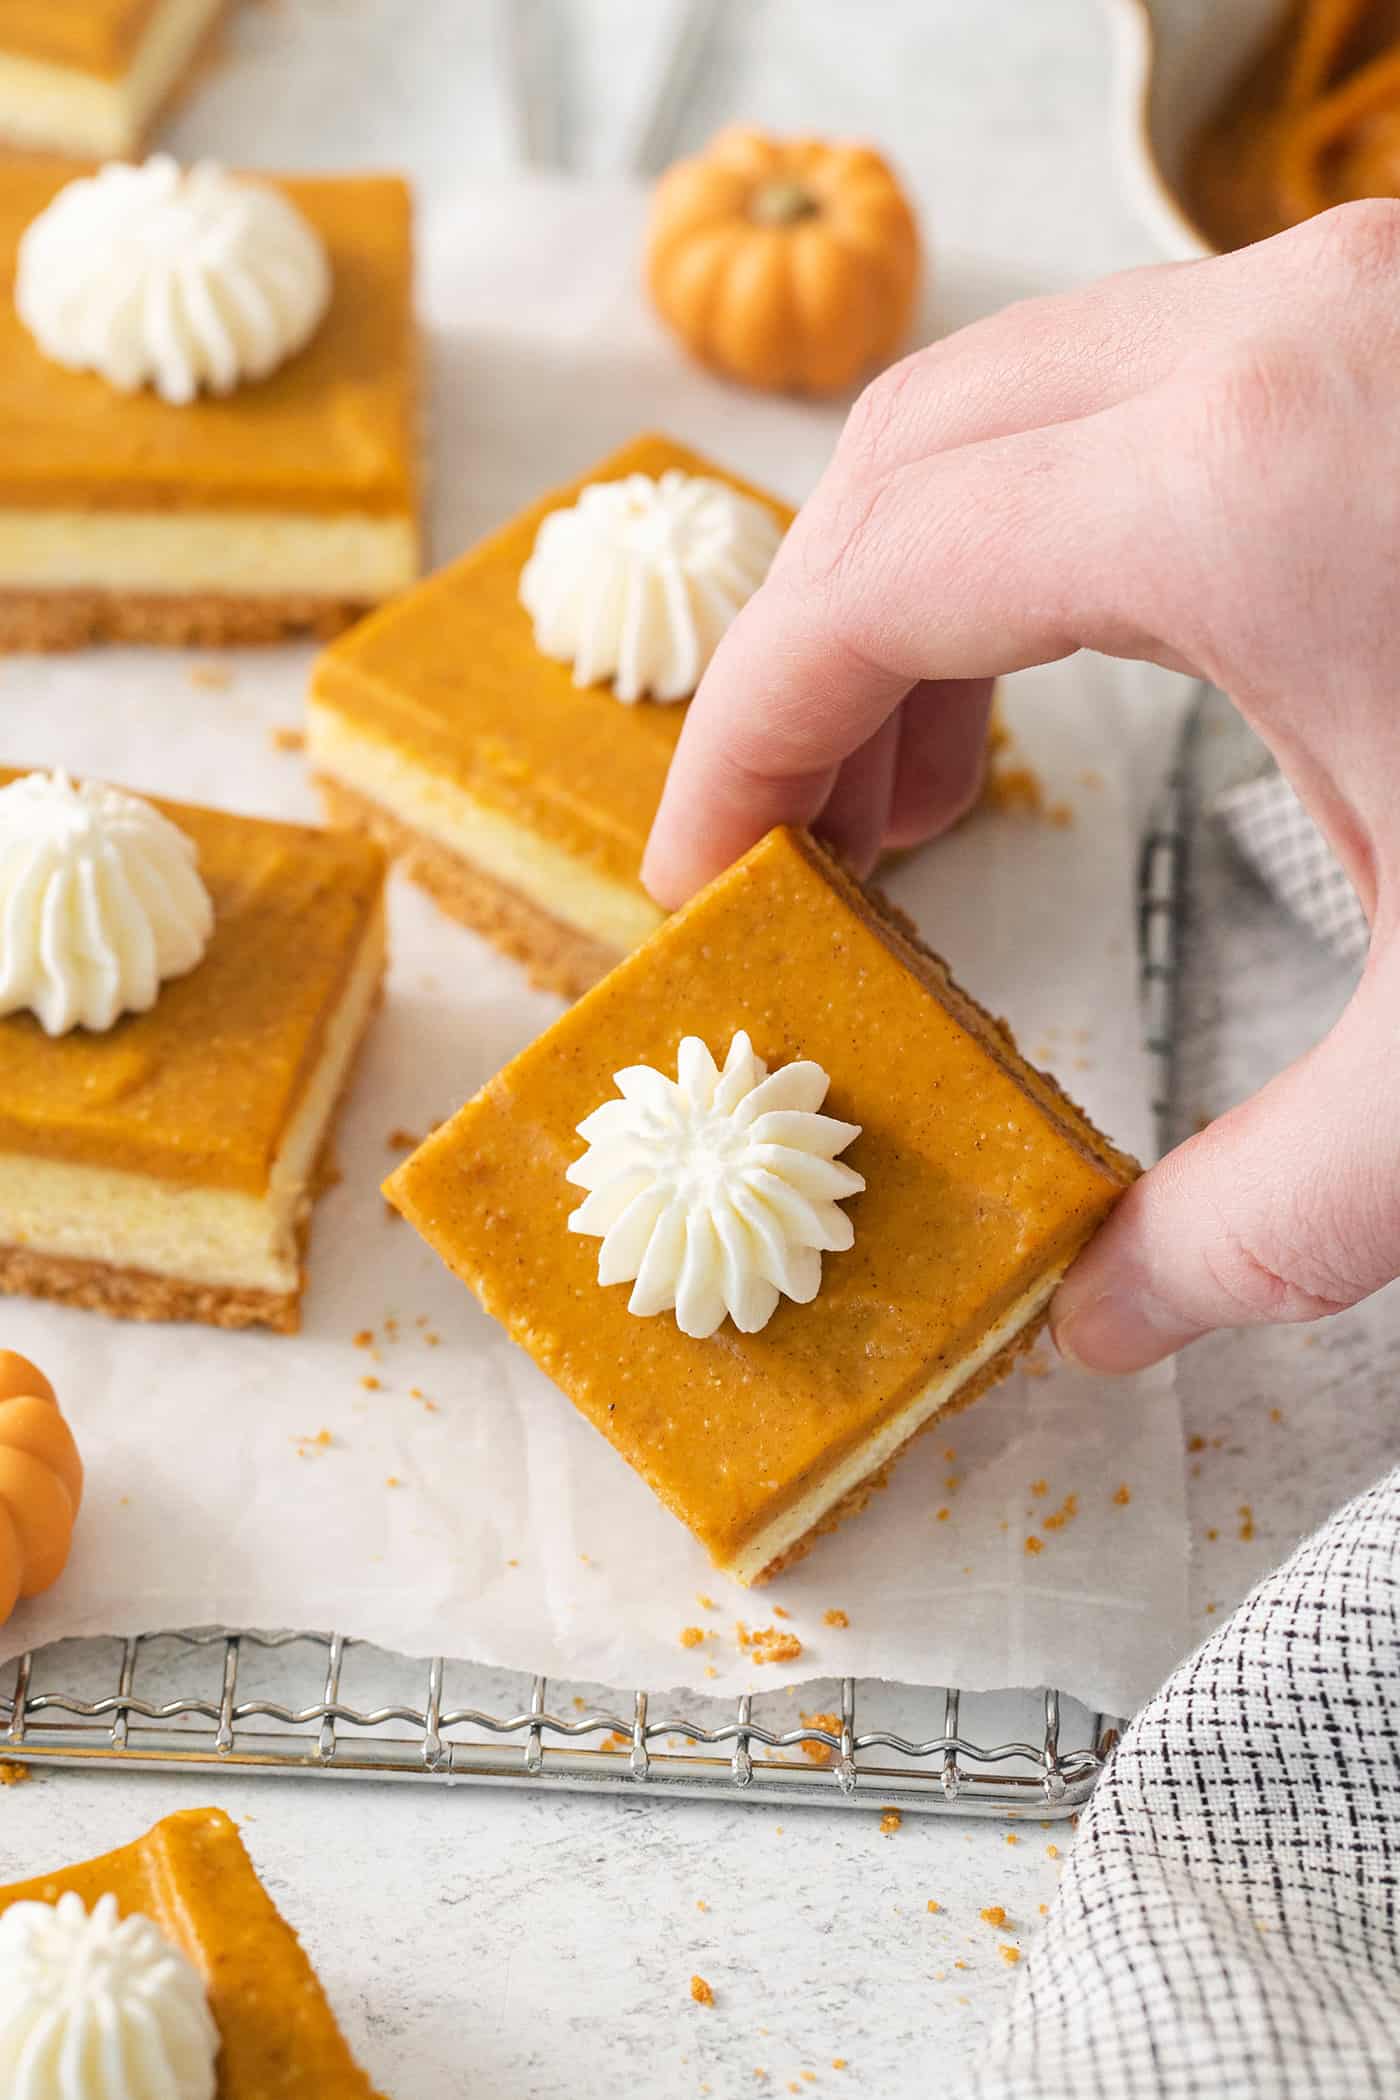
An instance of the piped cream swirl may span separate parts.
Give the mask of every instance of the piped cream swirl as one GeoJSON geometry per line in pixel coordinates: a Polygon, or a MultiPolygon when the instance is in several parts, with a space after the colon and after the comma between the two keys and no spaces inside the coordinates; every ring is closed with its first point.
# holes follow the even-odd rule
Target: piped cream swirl
{"type": "Polygon", "coordinates": [[[326,311],[332,286],[329,260],[322,239],[285,195],[266,184],[238,179],[210,161],[185,170],[166,155],[136,165],[114,163],[66,185],[25,231],[19,246],[15,293],[18,314],[46,356],[73,370],[92,370],[124,393],[150,386],[167,402],[186,405],[202,391],[220,395],[269,374],[307,343],[326,311]]]}
{"type": "Polygon", "coordinates": [[[791,1063],[770,1074],[742,1030],[733,1037],[722,1071],[701,1039],[687,1036],[679,1045],[676,1080],[643,1063],[614,1075],[620,1098],[606,1102],[577,1127],[588,1148],[566,1171],[566,1179],[590,1193],[568,1220],[570,1231],[601,1237],[597,1278],[602,1285],[632,1282],[629,1311],[642,1317],[674,1309],[679,1330],[700,1340],[715,1332],[727,1314],[742,1333],[761,1331],[784,1295],[802,1304],[814,1299],[822,1283],[821,1255],[853,1245],[853,1225],[838,1203],[866,1187],[862,1176],[835,1158],[860,1134],[860,1127],[819,1113],[830,1084],[826,1073],[810,1060],[791,1063]]]}
{"type": "Polygon", "coordinates": [[[163,980],[187,973],[201,961],[213,929],[212,901],[199,873],[194,842],[164,815],[138,797],[94,781],[75,784],[63,773],[30,773],[0,789],[0,1015],[31,1010],[49,1035],[61,1035],[78,1025],[105,1031],[124,1012],[143,1012],[155,1004],[163,980]]]}
{"type": "Polygon", "coordinates": [[[186,1957],[142,1914],[120,1917],[115,1895],[102,1894],[89,1913],[78,1894],[68,1891],[55,1904],[21,1901],[0,1914],[0,2090],[8,2100],[214,2100],[219,2040],[201,1977],[186,1957]]]}
{"type": "Polygon", "coordinates": [[[520,599],[533,620],[536,645],[547,656],[572,664],[576,685],[611,683],[618,700],[679,701],[693,694],[726,628],[766,575],[781,538],[779,522],[765,505],[718,480],[670,470],[658,479],[639,473],[585,487],[575,504],[545,516],[520,579],[520,599]]]}

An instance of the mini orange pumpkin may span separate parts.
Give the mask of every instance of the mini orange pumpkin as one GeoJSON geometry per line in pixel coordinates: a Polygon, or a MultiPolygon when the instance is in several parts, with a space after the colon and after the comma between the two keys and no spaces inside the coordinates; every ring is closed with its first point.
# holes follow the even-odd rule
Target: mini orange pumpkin
{"type": "Polygon", "coordinates": [[[913,210],[887,162],[870,147],[802,138],[783,141],[738,125],[722,131],[700,154],[670,167],[655,191],[647,239],[647,280],[656,308],[695,356],[730,377],[758,387],[820,395],[840,392],[895,353],[910,326],[920,273],[919,237],[913,210]]]}
{"type": "Polygon", "coordinates": [[[35,1366],[13,1351],[0,1351],[0,1624],[8,1618],[19,1598],[37,1594],[55,1582],[66,1564],[82,1493],[83,1471],[76,1445],[48,1380],[35,1366]]]}

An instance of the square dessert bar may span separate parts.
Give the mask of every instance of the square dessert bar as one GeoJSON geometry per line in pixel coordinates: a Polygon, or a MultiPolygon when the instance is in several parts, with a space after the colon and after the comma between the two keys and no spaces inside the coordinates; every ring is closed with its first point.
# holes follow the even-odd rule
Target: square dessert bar
{"type": "MultiPolygon", "coordinates": [[[[1016,1048],[1008,1031],[964,994],[900,916],[861,889],[806,833],[777,830],[680,911],[421,1146],[385,1184],[402,1213],[730,1574],[745,1585],[766,1579],[867,1499],[905,1443],[940,1414],[973,1399],[1006,1372],[1042,1325],[1055,1285],[1138,1171],[1016,1048]],[[582,1123],[615,1097],[614,1074],[648,1105],[657,1092],[636,1093],[636,1066],[675,1078],[682,1038],[699,1037],[719,1065],[740,1030],[770,1069],[806,1060],[828,1078],[826,1156],[845,1145],[836,1178],[809,1161],[801,1179],[809,1192],[841,1185],[854,1244],[821,1254],[819,1287],[808,1303],[784,1296],[758,1332],[740,1333],[730,1318],[695,1340],[669,1311],[633,1314],[625,1286],[599,1284],[597,1242],[568,1223],[579,1202],[582,1123]]],[[[770,1139],[801,1124],[764,1121],[770,1139]]]]}
{"type": "MultiPolygon", "coordinates": [[[[104,1897],[114,1898],[120,1918],[144,1917],[189,1961],[203,1982],[218,2039],[217,2100],[382,2100],[355,2061],[308,1956],[258,1878],[236,1825],[221,1810],[196,1807],[169,1815],[136,1841],[110,1853],[0,1889],[0,1917],[20,1903],[51,1905],[76,1898],[90,1915],[104,1897]]],[[[154,2006],[144,2003],[148,2036],[154,2006]]]]}
{"type": "Polygon", "coordinates": [[[766,505],[784,529],[792,513],[776,499],[663,436],[644,436],[533,504],[492,536],[325,650],[313,672],[308,719],[308,755],[333,817],[371,828],[443,908],[525,963],[535,980],[573,995],[583,990],[654,930],[663,915],[640,883],[641,856],[686,711],[685,702],[621,704],[608,686],[577,686],[570,665],[542,655],[519,595],[521,575],[545,515],[573,503],[589,484],[676,471],[721,481],[766,505]]]}
{"type": "Polygon", "coordinates": [[[226,0],[72,0],[0,0],[0,138],[15,145],[112,158],[133,153],[190,68],[226,0]]]}
{"type": "Polygon", "coordinates": [[[204,958],[187,974],[164,982],[150,1011],[125,1013],[108,1029],[49,1036],[29,1011],[0,1017],[0,1291],[50,1298],[136,1319],[195,1319],[219,1326],[298,1329],[303,1285],[302,1259],[334,1117],[379,993],[385,958],[383,855],[362,837],[159,801],[154,805],[193,840],[215,915],[204,958]]]}
{"type": "Polygon", "coordinates": [[[372,175],[286,179],[277,183],[325,243],[333,279],[329,308],[309,342],[277,370],[226,395],[173,404],[150,389],[121,394],[96,372],[69,370],[45,355],[17,315],[13,289],[20,236],[63,186],[88,170],[69,161],[0,159],[0,649],[63,648],[100,638],[213,645],[273,640],[302,628],[330,634],[417,576],[420,567],[411,198],[402,180],[372,175]]]}

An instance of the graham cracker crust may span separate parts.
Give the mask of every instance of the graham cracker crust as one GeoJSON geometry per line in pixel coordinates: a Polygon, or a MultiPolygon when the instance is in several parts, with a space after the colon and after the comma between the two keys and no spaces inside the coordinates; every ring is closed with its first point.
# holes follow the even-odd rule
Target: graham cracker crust
{"type": "Polygon", "coordinates": [[[296,594],[263,597],[203,592],[184,595],[80,589],[33,591],[0,589],[0,653],[66,652],[98,641],[168,646],[214,647],[271,644],[305,633],[329,640],[372,609],[369,601],[296,594]]]}
{"type": "Polygon", "coordinates": [[[193,1321],[233,1330],[261,1325],[287,1335],[299,1331],[301,1290],[285,1294],[193,1284],[139,1270],[99,1262],[33,1252],[21,1246],[0,1247],[0,1292],[46,1299],[124,1319],[150,1322],[193,1321]]]}
{"type": "Polygon", "coordinates": [[[1049,1317],[1048,1304],[920,1425],[872,1472],[846,1492],[811,1528],[749,1580],[748,1588],[761,1587],[808,1555],[818,1540],[864,1510],[874,1495],[887,1487],[892,1471],[912,1445],[923,1434],[969,1406],[1009,1374],[1018,1356],[1028,1352],[1044,1329],[1049,1317]]]}
{"type": "Polygon", "coordinates": [[[306,1262],[315,1204],[340,1178],[335,1149],[336,1128],[354,1080],[371,1020],[383,1001],[382,977],[330,1113],[296,1224],[299,1279],[296,1290],[286,1293],[197,1283],[109,1263],[37,1252],[20,1245],[0,1246],[0,1294],[29,1296],[139,1322],[194,1322],[232,1330],[261,1326],[286,1335],[300,1332],[302,1299],[306,1285],[306,1262]]]}
{"type": "Polygon", "coordinates": [[[365,832],[382,844],[408,877],[426,891],[444,912],[482,935],[500,950],[524,965],[533,985],[578,999],[622,959],[621,952],[567,926],[505,884],[477,869],[461,856],[398,821],[370,799],[323,774],[314,776],[331,823],[365,832]]]}

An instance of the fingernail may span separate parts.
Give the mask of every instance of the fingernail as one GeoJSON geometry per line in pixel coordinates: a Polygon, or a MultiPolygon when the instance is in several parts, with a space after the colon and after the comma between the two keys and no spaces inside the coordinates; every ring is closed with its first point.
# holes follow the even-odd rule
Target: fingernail
{"type": "Polygon", "coordinates": [[[1204,1331],[1187,1323],[1168,1305],[1147,1293],[1130,1293],[1109,1289],[1069,1304],[1062,1312],[1052,1307],[1051,1334],[1057,1349],[1065,1359],[1092,1371],[1119,1374],[1139,1370],[1161,1361],[1204,1331]]]}

